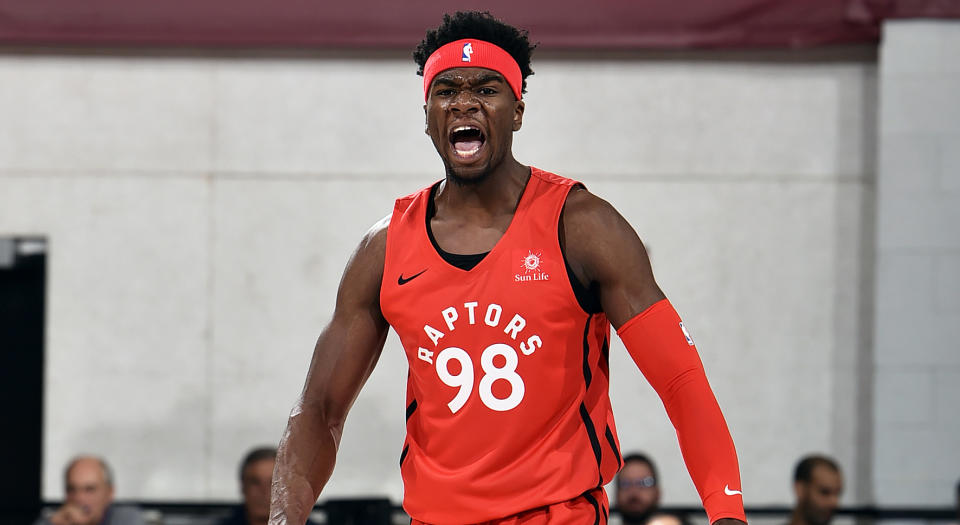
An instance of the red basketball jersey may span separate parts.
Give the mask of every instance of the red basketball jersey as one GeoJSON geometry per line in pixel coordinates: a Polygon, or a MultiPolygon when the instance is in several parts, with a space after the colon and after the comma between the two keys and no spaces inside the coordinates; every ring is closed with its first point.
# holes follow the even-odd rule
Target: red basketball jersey
{"type": "Polygon", "coordinates": [[[400,336],[409,364],[407,392],[407,434],[400,461],[405,490],[404,508],[414,519],[433,524],[477,523],[570,499],[609,482],[622,464],[608,393],[608,354],[609,322],[603,314],[588,314],[579,306],[570,283],[558,238],[558,223],[563,204],[574,181],[534,168],[508,230],[480,263],[467,272],[444,261],[431,242],[426,227],[430,188],[397,200],[389,226],[381,300],[383,315],[400,336]]]}

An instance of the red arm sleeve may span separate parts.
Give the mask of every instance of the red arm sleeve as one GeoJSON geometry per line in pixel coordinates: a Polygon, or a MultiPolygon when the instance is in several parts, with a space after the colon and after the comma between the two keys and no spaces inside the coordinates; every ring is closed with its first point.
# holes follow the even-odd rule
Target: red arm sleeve
{"type": "Polygon", "coordinates": [[[722,518],[734,518],[745,522],[737,456],[732,438],[715,397],[709,385],[695,346],[683,326],[679,316],[669,301],[663,299],[628,321],[618,329],[618,334],[638,367],[662,400],[668,415],[677,432],[679,444],[685,463],[711,523],[722,518]]]}

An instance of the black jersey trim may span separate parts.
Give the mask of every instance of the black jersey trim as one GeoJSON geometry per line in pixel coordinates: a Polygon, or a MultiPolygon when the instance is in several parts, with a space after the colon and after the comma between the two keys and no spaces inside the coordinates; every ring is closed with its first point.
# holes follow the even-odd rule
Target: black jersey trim
{"type": "Polygon", "coordinates": [[[413,414],[417,408],[418,404],[416,399],[415,399],[407,406],[406,411],[406,420],[408,421],[413,414]]]}
{"type": "Polygon", "coordinates": [[[404,447],[400,457],[399,464],[402,467],[404,461],[408,454],[409,450],[409,444],[406,444],[404,447]]]}
{"type": "Polygon", "coordinates": [[[590,314],[601,313],[602,307],[599,297],[599,290],[596,282],[592,282],[589,287],[585,286],[575,274],[566,257],[566,251],[561,244],[561,251],[570,284],[577,302],[583,311],[590,314]]]}
{"type": "Polygon", "coordinates": [[[603,486],[602,469],[601,471],[602,459],[602,451],[600,442],[597,435],[596,429],[583,402],[582,401],[579,407],[579,412],[583,421],[597,462],[598,472],[598,482],[597,487],[603,486]]]}
{"type": "MultiPolygon", "coordinates": [[[[600,301],[599,288],[598,284],[595,282],[588,283],[589,286],[583,284],[574,272],[567,259],[565,243],[563,237],[563,211],[561,210],[557,226],[558,236],[558,240],[565,267],[572,290],[577,301],[582,310],[589,314],[596,314],[602,312],[602,306],[600,301]]],[[[583,188],[583,184],[576,184],[573,188],[579,187],[583,188]]]]}
{"type": "Polygon", "coordinates": [[[583,497],[593,506],[595,513],[595,518],[594,525],[601,525],[601,507],[597,499],[592,496],[589,491],[582,494],[583,497]]]}
{"type": "Polygon", "coordinates": [[[582,344],[583,352],[583,360],[582,365],[584,378],[586,387],[589,388],[592,381],[592,373],[589,361],[589,354],[590,350],[589,341],[589,334],[590,326],[593,316],[592,314],[587,317],[585,325],[582,344]]]}
{"type": "Polygon", "coordinates": [[[613,452],[618,464],[618,470],[623,466],[622,459],[617,447],[612,431],[607,424],[605,431],[605,436],[610,447],[613,452]]]}

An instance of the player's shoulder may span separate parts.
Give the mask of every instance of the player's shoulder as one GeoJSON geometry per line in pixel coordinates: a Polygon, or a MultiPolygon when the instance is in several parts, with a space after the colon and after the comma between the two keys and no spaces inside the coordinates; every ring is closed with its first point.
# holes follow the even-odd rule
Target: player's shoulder
{"type": "Polygon", "coordinates": [[[436,181],[413,192],[396,199],[394,207],[394,214],[398,212],[402,213],[415,203],[423,200],[433,189],[440,181],[436,181]]]}
{"type": "Polygon", "coordinates": [[[387,240],[387,231],[390,221],[391,215],[387,215],[374,223],[362,237],[353,254],[349,266],[361,268],[376,275],[381,275],[385,263],[387,240]]]}
{"type": "Polygon", "coordinates": [[[583,185],[578,181],[532,166],[530,166],[530,173],[532,177],[535,177],[547,183],[557,186],[574,186],[583,185]]]}
{"type": "Polygon", "coordinates": [[[374,223],[363,236],[360,245],[361,250],[385,251],[388,228],[393,214],[388,214],[374,223]]]}
{"type": "Polygon", "coordinates": [[[572,187],[567,195],[563,210],[563,221],[565,229],[578,231],[590,235],[601,235],[610,231],[610,227],[621,223],[624,219],[616,209],[609,202],[586,189],[581,183],[572,187]]]}
{"type": "Polygon", "coordinates": [[[582,182],[531,166],[531,175],[557,188],[564,187],[565,195],[562,213],[563,227],[582,225],[587,226],[592,222],[608,220],[615,220],[621,216],[610,203],[589,191],[582,182]]]}

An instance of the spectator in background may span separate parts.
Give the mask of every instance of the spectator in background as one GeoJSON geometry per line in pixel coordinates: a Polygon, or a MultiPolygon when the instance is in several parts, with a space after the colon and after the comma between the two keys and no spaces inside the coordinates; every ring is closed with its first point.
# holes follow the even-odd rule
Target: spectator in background
{"type": "Polygon", "coordinates": [[[680,516],[676,514],[664,512],[656,512],[648,518],[646,525],[689,525],[689,523],[685,516],[680,516]]]}
{"type": "Polygon", "coordinates": [[[834,460],[826,456],[820,455],[809,455],[802,458],[796,466],[794,474],[794,489],[796,500],[789,525],[828,525],[831,521],[835,512],[839,505],[839,500],[843,490],[843,482],[840,468],[834,460]]]}
{"type": "MultiPolygon", "coordinates": [[[[269,517],[270,493],[273,473],[276,461],[277,451],[276,447],[260,447],[249,451],[242,461],[239,471],[240,488],[243,498],[243,503],[235,508],[231,515],[221,521],[217,525],[266,525],[269,517]]],[[[307,524],[313,525],[308,519],[307,524]]]]}
{"type": "Polygon", "coordinates": [[[958,480],[956,487],[956,494],[955,492],[956,500],[956,520],[959,525],[960,523],[960,480],[958,480]]]}
{"type": "Polygon", "coordinates": [[[139,510],[135,508],[114,505],[114,487],[112,471],[103,458],[85,455],[75,457],[67,465],[64,476],[66,496],[64,504],[50,515],[38,519],[34,525],[143,525],[144,521],[139,510]]]}
{"type": "Polygon", "coordinates": [[[660,493],[655,464],[648,456],[638,453],[634,453],[624,457],[624,465],[617,477],[616,486],[616,508],[620,513],[623,525],[643,525],[659,507],[660,493]]]}

